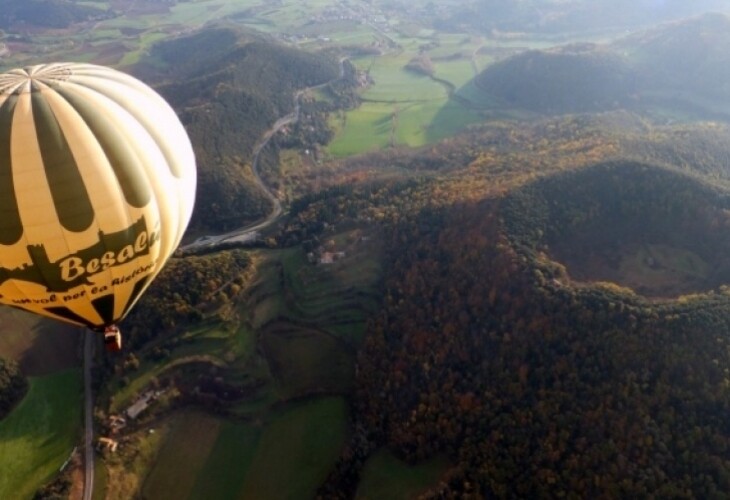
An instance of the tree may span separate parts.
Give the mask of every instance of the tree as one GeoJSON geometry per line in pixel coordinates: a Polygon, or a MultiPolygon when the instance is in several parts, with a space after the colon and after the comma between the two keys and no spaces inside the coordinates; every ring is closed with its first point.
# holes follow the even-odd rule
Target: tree
{"type": "Polygon", "coordinates": [[[28,387],[28,382],[20,372],[16,363],[0,358],[0,419],[4,418],[23,397],[27,391],[28,387]]]}

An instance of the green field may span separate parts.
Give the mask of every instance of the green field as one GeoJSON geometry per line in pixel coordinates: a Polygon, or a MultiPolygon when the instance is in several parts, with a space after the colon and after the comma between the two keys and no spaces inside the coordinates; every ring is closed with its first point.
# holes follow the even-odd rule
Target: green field
{"type": "MultiPolygon", "coordinates": [[[[286,297],[275,302],[268,298],[258,303],[251,311],[263,327],[260,332],[260,349],[266,359],[279,398],[286,400],[320,392],[344,394],[350,391],[354,378],[355,349],[361,340],[363,324],[377,303],[369,298],[374,292],[373,287],[381,272],[376,249],[355,245],[348,250],[354,254],[330,266],[315,266],[308,264],[300,248],[277,251],[263,268],[268,291],[262,294],[266,297],[286,297]],[[280,280],[271,276],[280,272],[282,277],[278,289],[272,290],[272,285],[280,280]]],[[[346,238],[336,237],[338,248],[347,248],[346,238]]]]}
{"type": "Polygon", "coordinates": [[[270,421],[261,426],[251,423],[229,421],[196,412],[184,413],[174,417],[150,472],[143,485],[142,493],[145,498],[205,499],[220,499],[255,498],[261,500],[292,498],[311,498],[337,458],[346,438],[346,407],[342,398],[322,398],[296,404],[273,415],[270,421]]]}
{"type": "Polygon", "coordinates": [[[352,47],[357,46],[365,46],[375,42],[380,38],[370,28],[351,21],[333,21],[325,23],[321,23],[311,26],[305,26],[296,30],[296,34],[307,36],[322,43],[326,46],[337,45],[348,46],[352,47]]]}
{"type": "Polygon", "coordinates": [[[473,79],[475,75],[473,70],[471,60],[464,58],[460,59],[448,60],[434,62],[435,72],[435,76],[448,81],[458,88],[463,86],[473,79]]]}
{"type": "Polygon", "coordinates": [[[370,67],[370,76],[376,83],[363,94],[363,98],[368,101],[374,101],[394,103],[433,100],[444,100],[447,96],[444,87],[426,76],[404,69],[413,55],[406,54],[392,57],[384,56],[376,59],[370,67]]]}
{"type": "Polygon", "coordinates": [[[437,483],[449,466],[449,462],[443,458],[436,458],[417,465],[408,465],[388,452],[383,450],[370,457],[364,466],[356,496],[357,500],[406,500],[417,497],[423,490],[437,483]]]}
{"type": "Polygon", "coordinates": [[[327,147],[329,153],[337,157],[345,157],[364,152],[381,149],[391,144],[391,136],[393,132],[393,117],[394,113],[393,106],[387,103],[374,103],[364,103],[356,109],[339,118],[333,125],[338,131],[334,139],[327,147]]]}
{"type": "MultiPolygon", "coordinates": [[[[460,54],[458,59],[434,60],[434,78],[407,70],[405,66],[417,52],[417,45],[410,51],[377,57],[373,56],[353,59],[353,63],[363,71],[367,71],[374,82],[362,95],[364,101],[358,108],[332,118],[331,123],[336,136],[326,149],[333,157],[345,157],[396,145],[416,147],[440,140],[453,135],[468,125],[484,120],[473,110],[483,108],[483,102],[469,103],[450,99],[450,93],[468,84],[474,76],[471,59],[460,54]]],[[[471,45],[465,48],[458,45],[444,47],[440,45],[435,49],[439,54],[469,52],[471,45]]]]}
{"type": "Polygon", "coordinates": [[[391,104],[379,102],[366,102],[354,111],[348,112],[346,116],[337,118],[333,122],[333,126],[339,130],[326,150],[335,157],[345,157],[381,149],[391,145],[405,145],[416,147],[440,140],[453,135],[468,125],[483,120],[476,112],[465,108],[457,102],[444,99],[443,100],[406,104],[391,104]]]}
{"type": "Polygon", "coordinates": [[[28,393],[19,405],[10,415],[0,422],[0,492],[0,498],[17,499],[30,498],[41,485],[55,475],[59,468],[69,456],[79,438],[81,430],[82,387],[80,370],[69,370],[58,374],[30,379],[30,388],[28,393]]]}
{"type": "Polygon", "coordinates": [[[240,498],[253,498],[263,500],[306,498],[312,498],[318,486],[322,483],[333,466],[346,440],[347,428],[346,404],[342,398],[325,398],[299,404],[275,417],[263,430],[253,461],[246,475],[240,498]]]}
{"type": "Polygon", "coordinates": [[[288,399],[310,392],[314,389],[326,392],[345,393],[350,391],[354,382],[354,371],[355,355],[348,345],[335,337],[316,330],[295,329],[283,325],[278,328],[272,326],[262,340],[262,345],[270,362],[272,373],[276,380],[279,392],[283,398],[288,399]]]}
{"type": "Polygon", "coordinates": [[[469,101],[473,107],[480,110],[499,107],[499,102],[489,96],[482,90],[476,86],[474,80],[472,80],[457,90],[458,96],[469,101]]]}
{"type": "Polygon", "coordinates": [[[142,491],[143,495],[149,498],[174,498],[178,499],[187,498],[192,489],[214,446],[220,430],[220,424],[217,419],[198,413],[187,413],[175,417],[172,427],[165,440],[146,480],[142,491]]]}
{"type": "Polygon", "coordinates": [[[446,138],[453,135],[468,125],[483,120],[474,112],[466,109],[455,101],[448,101],[444,103],[428,103],[416,105],[406,110],[399,116],[396,137],[398,143],[414,147],[420,146],[446,138]]]}
{"type": "Polygon", "coordinates": [[[253,425],[242,423],[225,421],[221,423],[217,439],[205,464],[202,468],[189,498],[212,499],[230,499],[238,498],[243,486],[245,471],[249,468],[257,447],[261,430],[253,425]]]}

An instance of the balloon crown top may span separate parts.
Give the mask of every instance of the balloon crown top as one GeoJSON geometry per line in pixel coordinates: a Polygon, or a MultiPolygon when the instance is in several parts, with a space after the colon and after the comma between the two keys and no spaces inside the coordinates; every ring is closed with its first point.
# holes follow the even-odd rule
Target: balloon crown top
{"type": "Polygon", "coordinates": [[[14,95],[38,91],[41,89],[34,82],[40,82],[48,86],[52,86],[58,83],[68,80],[73,73],[72,64],[68,63],[54,63],[24,67],[11,70],[5,73],[0,74],[0,96],[5,95],[14,95]]]}

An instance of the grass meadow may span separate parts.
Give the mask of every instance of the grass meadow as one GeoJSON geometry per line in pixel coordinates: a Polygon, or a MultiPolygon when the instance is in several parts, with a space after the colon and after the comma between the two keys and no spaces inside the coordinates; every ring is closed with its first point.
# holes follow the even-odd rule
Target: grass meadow
{"type": "Polygon", "coordinates": [[[443,99],[439,100],[410,103],[401,103],[365,102],[355,110],[333,118],[332,123],[337,132],[334,139],[327,147],[328,153],[335,157],[341,158],[385,148],[394,145],[405,145],[417,147],[449,137],[470,124],[484,120],[478,113],[453,100],[443,99]]]}
{"type": "Polygon", "coordinates": [[[453,37],[433,49],[440,58],[433,57],[434,77],[444,82],[404,69],[408,62],[416,53],[417,48],[394,54],[356,58],[352,60],[360,70],[368,72],[374,83],[362,94],[363,102],[358,108],[332,116],[331,125],[335,131],[335,137],[326,150],[334,157],[345,157],[397,145],[416,147],[431,143],[453,135],[468,125],[484,120],[477,111],[489,104],[478,89],[471,89],[467,98],[458,90],[459,96],[466,99],[450,99],[451,89],[461,89],[469,85],[475,75],[470,55],[478,46],[471,42],[464,44],[464,37],[453,37]]]}
{"type": "Polygon", "coordinates": [[[147,498],[205,499],[227,499],[254,498],[258,500],[271,500],[289,498],[310,498],[333,465],[347,437],[345,401],[341,398],[318,398],[313,400],[289,405],[278,411],[264,424],[231,421],[197,412],[187,412],[173,416],[167,433],[142,488],[142,495],[147,498]]]}
{"type": "Polygon", "coordinates": [[[444,103],[425,103],[412,106],[399,115],[397,128],[395,136],[397,143],[417,147],[446,138],[455,134],[469,124],[481,121],[481,119],[477,114],[454,101],[448,101],[444,103]]]}
{"type": "Polygon", "coordinates": [[[268,287],[251,311],[260,327],[259,345],[266,359],[278,398],[286,400],[324,392],[344,395],[351,389],[354,378],[355,348],[361,340],[363,326],[367,317],[375,307],[376,301],[371,299],[375,293],[374,287],[381,274],[378,249],[356,245],[347,248],[346,237],[335,237],[339,249],[348,249],[348,257],[329,266],[315,266],[307,262],[301,249],[297,248],[273,252],[263,270],[268,287]],[[271,283],[279,283],[272,296],[271,283]],[[284,298],[272,303],[272,297],[284,298]]]}
{"type": "Polygon", "coordinates": [[[320,398],[295,405],[273,418],[263,430],[251,465],[247,472],[241,493],[239,498],[254,498],[264,500],[303,498],[313,498],[316,490],[334,465],[346,440],[347,434],[347,424],[346,405],[343,398],[320,398]]]}
{"type": "Polygon", "coordinates": [[[357,109],[344,114],[340,114],[331,121],[333,128],[337,131],[334,139],[327,147],[327,152],[336,157],[345,157],[369,151],[381,149],[391,144],[391,139],[393,132],[394,107],[391,103],[371,102],[362,103],[357,109]]]}
{"type": "Polygon", "coordinates": [[[383,56],[375,61],[370,67],[370,75],[375,84],[362,94],[363,100],[392,103],[437,100],[444,100],[447,96],[444,87],[427,76],[404,69],[411,57],[404,57],[400,56],[392,57],[383,56]]]}
{"type": "Polygon", "coordinates": [[[82,388],[81,372],[77,369],[71,369],[57,374],[31,378],[29,392],[20,403],[0,424],[0,498],[17,499],[30,498],[41,485],[55,475],[59,468],[69,456],[79,438],[81,430],[82,388]]]}
{"type": "Polygon", "coordinates": [[[160,449],[142,489],[143,496],[150,498],[173,498],[180,499],[188,497],[193,487],[214,447],[220,431],[220,421],[214,417],[199,413],[184,413],[174,417],[169,431],[160,449]]]}
{"type": "Polygon", "coordinates": [[[460,59],[434,60],[434,76],[450,82],[454,87],[459,88],[465,85],[475,77],[471,60],[467,58],[458,58],[460,59]]]}
{"type": "Polygon", "coordinates": [[[219,426],[217,438],[202,468],[201,468],[189,498],[202,499],[212,498],[219,499],[234,499],[239,498],[244,485],[245,473],[249,468],[256,452],[261,433],[261,429],[254,425],[242,422],[222,421],[219,426]]]}
{"type": "Polygon", "coordinates": [[[313,329],[292,328],[285,324],[280,326],[274,325],[262,339],[262,345],[270,364],[272,373],[275,379],[280,396],[284,399],[294,398],[303,394],[310,393],[314,390],[325,392],[345,393],[352,389],[354,381],[354,373],[355,353],[349,349],[347,344],[338,338],[313,329]]]}
{"type": "Polygon", "coordinates": [[[414,498],[425,489],[437,483],[440,477],[449,468],[449,462],[444,458],[437,458],[415,465],[407,464],[385,450],[381,450],[369,458],[363,469],[358,489],[356,493],[356,500],[405,500],[414,498]]]}

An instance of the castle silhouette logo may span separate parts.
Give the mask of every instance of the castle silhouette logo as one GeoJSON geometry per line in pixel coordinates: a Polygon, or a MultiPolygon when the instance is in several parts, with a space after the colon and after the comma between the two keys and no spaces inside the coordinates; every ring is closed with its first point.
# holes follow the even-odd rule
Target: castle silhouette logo
{"type": "Polygon", "coordinates": [[[89,278],[112,267],[128,263],[143,255],[148,255],[151,249],[159,240],[159,229],[148,231],[145,219],[142,217],[129,227],[120,231],[107,234],[99,231],[99,241],[91,246],[63,258],[55,262],[50,262],[45,247],[41,245],[29,245],[27,249],[33,263],[16,269],[0,268],[0,285],[11,279],[35,283],[46,287],[48,292],[66,292],[81,285],[91,285],[89,278]]]}

